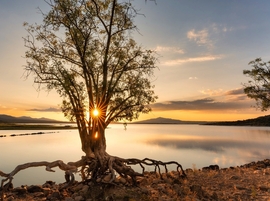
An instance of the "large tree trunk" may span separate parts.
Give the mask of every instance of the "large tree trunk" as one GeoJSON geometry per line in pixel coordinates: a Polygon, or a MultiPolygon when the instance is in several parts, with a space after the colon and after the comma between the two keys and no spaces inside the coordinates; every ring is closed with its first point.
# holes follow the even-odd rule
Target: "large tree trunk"
{"type": "MultiPolygon", "coordinates": [[[[93,172],[88,177],[94,178],[95,179],[105,174],[108,169],[108,166],[109,156],[106,152],[105,126],[105,122],[100,119],[102,119],[101,117],[93,119],[93,121],[89,126],[89,127],[79,130],[80,134],[81,142],[82,146],[82,150],[85,154],[89,162],[88,166],[88,170],[84,171],[87,172],[93,172]]],[[[83,177],[87,177],[87,176],[83,176],[83,177]]]]}

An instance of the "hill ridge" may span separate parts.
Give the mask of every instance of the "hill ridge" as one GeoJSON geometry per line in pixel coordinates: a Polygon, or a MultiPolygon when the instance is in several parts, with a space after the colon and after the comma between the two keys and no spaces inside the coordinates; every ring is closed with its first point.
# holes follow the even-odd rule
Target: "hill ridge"
{"type": "Polygon", "coordinates": [[[60,121],[52,119],[41,117],[43,118],[34,118],[27,116],[16,117],[9,115],[4,114],[0,114],[0,123],[64,123],[64,121],[60,121]]]}

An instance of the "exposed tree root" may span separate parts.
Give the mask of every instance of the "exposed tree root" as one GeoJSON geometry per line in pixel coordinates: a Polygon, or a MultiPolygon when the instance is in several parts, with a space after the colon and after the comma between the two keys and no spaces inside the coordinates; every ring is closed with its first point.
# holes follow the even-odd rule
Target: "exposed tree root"
{"type": "Polygon", "coordinates": [[[163,179],[161,172],[161,165],[165,168],[167,174],[168,170],[167,166],[173,164],[177,166],[177,170],[180,177],[184,178],[186,175],[182,167],[178,162],[174,161],[164,162],[146,158],[142,160],[134,158],[126,159],[106,154],[103,158],[103,168],[102,166],[97,158],[93,158],[90,160],[88,160],[86,165],[81,168],[82,178],[91,179],[95,181],[101,181],[107,183],[112,183],[116,178],[116,173],[122,177],[127,179],[128,178],[132,179],[134,185],[136,185],[136,177],[144,177],[143,172],[144,174],[145,169],[144,165],[150,166],[154,166],[154,170],[156,173],[157,169],[161,179],[163,179]],[[139,165],[142,169],[142,173],[135,172],[130,165],[139,165]]]}
{"type": "Polygon", "coordinates": [[[11,172],[8,174],[0,171],[0,176],[5,178],[1,180],[2,201],[3,199],[3,193],[8,190],[12,183],[13,178],[18,172],[27,168],[33,167],[46,166],[46,171],[55,172],[52,168],[57,167],[65,172],[65,176],[66,184],[61,188],[66,188],[70,186],[74,181],[74,173],[78,173],[78,168],[81,167],[80,173],[83,181],[91,179],[95,182],[114,183],[116,178],[117,174],[122,177],[127,179],[131,178],[133,185],[136,185],[136,177],[142,177],[145,170],[144,165],[151,166],[155,166],[154,170],[156,173],[157,169],[161,179],[162,179],[161,166],[164,166],[166,173],[168,172],[167,165],[173,164],[177,166],[177,170],[179,174],[179,178],[186,177],[186,175],[182,167],[178,162],[174,161],[164,162],[146,158],[142,160],[134,158],[126,159],[121,158],[110,155],[106,153],[102,156],[92,157],[88,158],[83,156],[80,161],[74,162],[70,162],[66,164],[63,161],[59,160],[52,162],[43,161],[39,162],[32,162],[19,165],[11,172]],[[139,165],[142,169],[142,173],[135,172],[130,165],[139,165]]]}

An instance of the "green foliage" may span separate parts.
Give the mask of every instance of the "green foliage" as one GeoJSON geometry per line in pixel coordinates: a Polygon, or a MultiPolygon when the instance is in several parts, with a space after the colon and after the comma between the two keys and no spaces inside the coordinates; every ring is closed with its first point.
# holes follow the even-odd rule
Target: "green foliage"
{"type": "MultiPolygon", "coordinates": [[[[24,25],[29,34],[24,39],[27,49],[25,55],[27,59],[27,64],[25,68],[28,75],[33,74],[35,78],[35,83],[38,83],[40,87],[45,85],[48,90],[56,90],[63,99],[62,109],[65,115],[72,120],[76,120],[79,128],[85,126],[86,112],[91,111],[97,106],[101,111],[103,124],[106,127],[111,121],[128,120],[137,119],[140,113],[148,113],[152,109],[148,106],[158,98],[154,94],[153,87],[149,78],[153,73],[157,59],[154,52],[150,50],[146,50],[137,44],[131,37],[132,31],[136,30],[133,20],[137,13],[130,3],[116,0],[53,0],[47,2],[52,9],[46,14],[43,13],[43,23],[30,25],[26,23],[24,25]]],[[[91,112],[87,122],[91,122],[93,118],[91,112]]]]}
{"type": "Polygon", "coordinates": [[[243,74],[251,78],[253,80],[249,80],[248,83],[244,84],[244,91],[247,95],[249,97],[256,100],[257,106],[259,108],[263,111],[265,111],[269,109],[270,105],[270,61],[268,62],[263,62],[261,58],[258,58],[248,64],[252,66],[252,70],[245,70],[244,69],[243,74]]]}

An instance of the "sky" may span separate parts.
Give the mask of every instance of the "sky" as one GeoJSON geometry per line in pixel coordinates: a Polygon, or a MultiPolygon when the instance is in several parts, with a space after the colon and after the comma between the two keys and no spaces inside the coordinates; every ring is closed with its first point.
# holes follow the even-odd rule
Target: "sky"
{"type": "MultiPolygon", "coordinates": [[[[227,121],[247,119],[265,115],[269,115],[269,111],[263,112],[254,107],[256,102],[245,95],[243,91],[243,86],[249,79],[243,75],[243,70],[252,68],[247,63],[259,57],[266,61],[270,61],[270,0],[264,0],[257,1],[251,0],[228,0],[224,1],[204,0],[158,0],[154,1],[136,0],[132,2],[142,15],[137,16],[135,22],[140,31],[133,34],[133,38],[141,45],[147,49],[155,50],[159,58],[158,67],[155,71],[155,77],[151,78],[152,82],[155,87],[155,94],[159,97],[156,103],[152,105],[152,112],[140,116],[139,120],[161,117],[195,121],[227,121]]],[[[26,50],[24,46],[23,37],[27,36],[23,23],[39,23],[43,20],[38,8],[44,11],[48,11],[48,5],[42,0],[0,0],[0,113],[15,116],[30,116],[36,118],[45,117],[60,120],[66,120],[60,109],[61,99],[55,91],[48,92],[44,90],[37,92],[37,87],[33,83],[33,78],[24,79],[24,66],[26,62],[24,55],[26,50]]]]}

